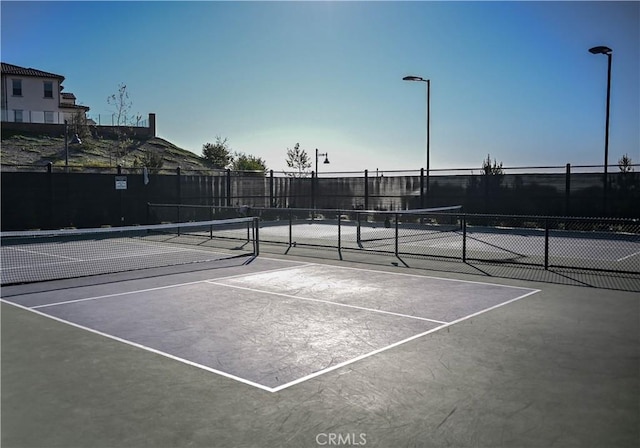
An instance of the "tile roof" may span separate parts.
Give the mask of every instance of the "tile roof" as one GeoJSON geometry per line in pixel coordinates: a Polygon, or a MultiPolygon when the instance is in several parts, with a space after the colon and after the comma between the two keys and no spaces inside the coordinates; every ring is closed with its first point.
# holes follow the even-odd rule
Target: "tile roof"
{"type": "Polygon", "coordinates": [[[1,71],[2,75],[11,75],[32,77],[53,78],[64,80],[64,76],[43,71],[31,68],[26,68],[2,62],[1,65],[1,71]]]}

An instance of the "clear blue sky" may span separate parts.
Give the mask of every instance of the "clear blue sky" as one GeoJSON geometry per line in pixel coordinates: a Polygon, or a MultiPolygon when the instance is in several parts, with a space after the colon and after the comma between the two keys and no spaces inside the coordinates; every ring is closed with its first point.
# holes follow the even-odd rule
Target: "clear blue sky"
{"type": "Polygon", "coordinates": [[[1,2],[1,57],[4,62],[65,75],[64,90],[76,94],[78,103],[91,107],[90,115],[112,114],[106,98],[125,82],[136,114],[157,113],[158,135],[200,155],[203,144],[227,137],[232,150],[263,157],[270,169],[285,170],[286,150],[298,143],[310,154],[328,152],[331,165],[322,166],[320,171],[413,170],[425,166],[426,84],[401,80],[407,74],[431,79],[431,168],[478,168],[489,153],[506,166],[603,164],[607,56],[589,54],[588,48],[602,44],[613,49],[609,163],[614,165],[625,152],[640,163],[640,2],[108,2],[1,2]]]}

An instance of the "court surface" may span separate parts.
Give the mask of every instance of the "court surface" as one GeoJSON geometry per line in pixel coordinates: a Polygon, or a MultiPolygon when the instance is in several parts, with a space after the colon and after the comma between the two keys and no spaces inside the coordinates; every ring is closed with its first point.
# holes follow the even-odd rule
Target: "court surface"
{"type": "Polygon", "coordinates": [[[188,267],[158,268],[139,273],[122,273],[2,288],[2,446],[129,447],[149,446],[184,447],[312,447],[337,445],[386,447],[409,446],[632,446],[638,439],[639,350],[638,293],[439,273],[390,266],[374,268],[352,262],[309,262],[301,257],[264,257],[222,260],[188,267]]]}
{"type": "Polygon", "coordinates": [[[73,299],[66,290],[17,296],[6,300],[56,319],[134,346],[273,392],[378,353],[494,308],[533,294],[538,290],[484,283],[393,273],[377,273],[367,270],[312,264],[287,263],[286,267],[255,273],[225,275],[225,270],[218,271],[215,277],[198,281],[187,281],[149,288],[132,282],[125,291],[97,295],[92,288],[74,292],[73,299]]]}

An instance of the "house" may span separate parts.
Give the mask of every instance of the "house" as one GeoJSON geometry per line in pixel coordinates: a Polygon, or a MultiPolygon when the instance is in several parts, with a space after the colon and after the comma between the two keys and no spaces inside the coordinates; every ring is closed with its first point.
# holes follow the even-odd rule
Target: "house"
{"type": "Polygon", "coordinates": [[[86,106],[76,105],[76,96],[72,93],[63,92],[64,76],[31,68],[26,68],[2,62],[1,67],[1,121],[8,122],[62,124],[67,120],[72,122],[79,112],[81,119],[86,120],[86,113],[91,109],[86,106]]]}

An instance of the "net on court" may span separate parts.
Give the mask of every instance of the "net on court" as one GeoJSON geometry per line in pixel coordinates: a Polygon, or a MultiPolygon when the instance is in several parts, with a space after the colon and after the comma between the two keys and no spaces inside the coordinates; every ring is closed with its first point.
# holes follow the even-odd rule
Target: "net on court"
{"type": "Polygon", "coordinates": [[[357,239],[359,244],[370,247],[377,244],[384,244],[395,241],[401,241],[405,243],[418,242],[432,238],[437,238],[447,232],[453,232],[462,230],[462,222],[461,218],[462,205],[423,209],[417,209],[394,212],[377,212],[371,215],[361,214],[358,218],[358,224],[357,239]]]}
{"type": "Polygon", "coordinates": [[[240,256],[256,256],[259,252],[258,222],[256,218],[237,218],[232,219],[172,224],[91,229],[69,229],[45,231],[0,232],[0,250],[1,260],[0,275],[2,286],[70,278],[213,261],[240,256]]]}

